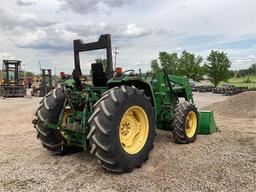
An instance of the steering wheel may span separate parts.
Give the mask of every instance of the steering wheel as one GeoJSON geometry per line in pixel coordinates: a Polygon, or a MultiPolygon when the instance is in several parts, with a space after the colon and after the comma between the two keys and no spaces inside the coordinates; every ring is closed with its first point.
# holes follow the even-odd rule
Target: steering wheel
{"type": "Polygon", "coordinates": [[[155,78],[156,74],[152,72],[148,72],[145,77],[145,81],[146,80],[151,77],[151,80],[149,80],[151,84],[152,84],[152,83],[155,78]]]}
{"type": "Polygon", "coordinates": [[[130,70],[126,70],[122,72],[124,74],[130,72],[128,75],[129,76],[130,75],[134,75],[135,74],[135,70],[131,69],[130,70]]]}

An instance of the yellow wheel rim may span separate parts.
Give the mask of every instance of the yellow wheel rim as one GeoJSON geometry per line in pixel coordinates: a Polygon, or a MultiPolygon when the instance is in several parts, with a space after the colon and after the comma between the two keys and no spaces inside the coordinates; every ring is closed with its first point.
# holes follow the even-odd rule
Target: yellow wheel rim
{"type": "MultiPolygon", "coordinates": [[[[64,110],[62,120],[61,126],[63,127],[61,128],[66,128],[67,126],[68,121],[68,117],[73,113],[71,109],[72,108],[67,108],[65,109],[64,110]]],[[[62,131],[60,132],[63,137],[67,139],[67,136],[64,131],[62,131]]]]}
{"type": "Polygon", "coordinates": [[[187,115],[185,126],[186,133],[187,137],[192,138],[194,135],[196,131],[197,125],[197,117],[194,111],[190,111],[187,115]]]}
{"type": "Polygon", "coordinates": [[[119,136],[120,142],[124,150],[129,154],[135,154],[139,152],[144,146],[147,140],[149,131],[149,122],[148,117],[144,109],[138,106],[132,106],[125,112],[121,120],[119,130],[119,136]]]}

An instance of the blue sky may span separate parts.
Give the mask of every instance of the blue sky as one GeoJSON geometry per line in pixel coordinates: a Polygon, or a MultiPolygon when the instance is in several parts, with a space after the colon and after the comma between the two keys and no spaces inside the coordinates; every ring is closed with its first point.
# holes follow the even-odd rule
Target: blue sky
{"type": "MultiPolygon", "coordinates": [[[[141,68],[145,71],[150,69],[150,61],[158,57],[159,51],[176,52],[180,53],[184,49],[199,54],[205,58],[212,49],[226,51],[232,62],[232,69],[239,69],[247,67],[256,62],[256,1],[251,0],[168,0],[48,0],[11,0],[0,2],[0,59],[21,59],[25,65],[26,70],[39,71],[39,60],[44,68],[57,68],[57,72],[62,71],[71,72],[73,68],[72,40],[78,38],[87,41],[95,41],[101,33],[111,33],[113,41],[113,46],[118,48],[117,65],[126,69],[141,68]]],[[[94,53],[82,54],[83,71],[88,73],[90,64],[95,58],[104,56],[103,52],[99,51],[94,53]]]]}

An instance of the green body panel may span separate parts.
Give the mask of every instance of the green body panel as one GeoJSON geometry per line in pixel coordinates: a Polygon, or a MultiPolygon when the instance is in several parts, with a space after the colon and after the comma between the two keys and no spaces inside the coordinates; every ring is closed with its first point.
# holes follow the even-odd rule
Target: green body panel
{"type": "Polygon", "coordinates": [[[159,72],[161,73],[156,74],[156,82],[152,83],[154,92],[156,105],[157,123],[157,128],[162,129],[168,129],[167,125],[170,125],[172,121],[174,113],[174,111],[177,105],[177,97],[175,97],[174,93],[170,88],[167,81],[168,81],[165,77],[163,73],[159,72]]]}
{"type": "Polygon", "coordinates": [[[78,91],[75,86],[75,82],[73,79],[69,79],[61,84],[65,87],[64,92],[66,97],[61,115],[59,117],[58,125],[52,124],[48,122],[45,123],[47,127],[60,130],[65,136],[69,145],[74,145],[82,147],[86,150],[88,145],[87,136],[90,130],[90,126],[88,120],[93,112],[93,104],[97,102],[101,97],[101,96],[107,89],[107,87],[94,87],[90,84],[84,84],[83,89],[78,91]],[[64,111],[68,105],[72,109],[72,113],[68,117],[66,126],[62,127],[63,120],[64,116],[64,111]]]}
{"type": "Polygon", "coordinates": [[[155,111],[156,120],[157,124],[156,127],[160,129],[166,129],[171,130],[171,124],[173,119],[175,108],[176,108],[180,98],[184,98],[184,99],[193,103],[193,99],[191,87],[190,87],[188,82],[188,78],[171,75],[167,75],[163,72],[159,72],[150,79],[144,79],[137,77],[122,75],[120,77],[114,78],[108,81],[108,87],[111,87],[123,85],[133,85],[139,89],[143,89],[148,97],[152,98],[151,102],[154,107],[155,111]]]}
{"type": "Polygon", "coordinates": [[[218,130],[216,124],[214,117],[213,111],[199,111],[199,128],[198,133],[201,134],[210,134],[214,133],[218,130]]]}
{"type": "Polygon", "coordinates": [[[69,80],[62,81],[61,84],[63,83],[64,84],[67,86],[74,88],[75,88],[74,84],[75,86],[75,80],[73,79],[67,79],[69,80]]]}

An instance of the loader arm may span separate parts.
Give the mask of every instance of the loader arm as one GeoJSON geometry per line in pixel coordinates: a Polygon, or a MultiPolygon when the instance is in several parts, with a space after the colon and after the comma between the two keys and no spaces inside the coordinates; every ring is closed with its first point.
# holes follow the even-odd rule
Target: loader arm
{"type": "Polygon", "coordinates": [[[169,80],[175,84],[175,86],[173,88],[174,93],[179,97],[184,97],[186,101],[188,101],[192,103],[194,103],[193,98],[192,90],[189,84],[189,82],[188,78],[184,77],[177,76],[173,75],[168,75],[169,80]]]}

